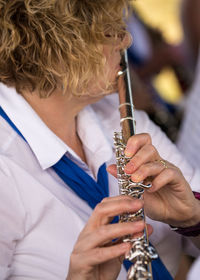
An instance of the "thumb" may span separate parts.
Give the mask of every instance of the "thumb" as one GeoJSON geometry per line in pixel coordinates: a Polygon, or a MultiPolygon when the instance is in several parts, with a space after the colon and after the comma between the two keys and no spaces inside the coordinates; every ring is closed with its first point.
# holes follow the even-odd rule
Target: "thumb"
{"type": "Polygon", "coordinates": [[[116,164],[111,164],[113,165],[110,165],[106,168],[107,172],[108,172],[115,177],[117,177],[117,169],[116,164]]]}

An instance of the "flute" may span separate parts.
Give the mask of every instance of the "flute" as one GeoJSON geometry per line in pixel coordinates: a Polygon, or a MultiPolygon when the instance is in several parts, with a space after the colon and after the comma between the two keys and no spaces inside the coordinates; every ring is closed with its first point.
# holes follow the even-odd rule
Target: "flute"
{"type": "MultiPolygon", "coordinates": [[[[124,168],[130,159],[125,156],[124,153],[128,139],[136,133],[136,124],[134,114],[134,108],[128,64],[127,50],[125,50],[122,55],[121,66],[122,64],[122,70],[118,72],[118,81],[119,103],[121,132],[114,132],[114,142],[116,153],[117,177],[118,179],[119,191],[121,195],[129,195],[138,199],[143,199],[144,190],[150,188],[152,184],[146,185],[142,182],[136,183],[131,181],[131,176],[124,172],[124,168]]],[[[127,279],[130,280],[152,280],[151,260],[157,258],[158,256],[155,250],[152,246],[149,246],[148,238],[146,228],[145,229],[142,236],[138,238],[134,238],[130,235],[123,238],[123,242],[131,242],[131,248],[129,252],[125,257],[125,258],[133,263],[129,269],[127,279]]],[[[145,214],[143,208],[135,213],[127,213],[120,215],[119,222],[129,222],[138,219],[143,219],[145,222],[145,214]]]]}

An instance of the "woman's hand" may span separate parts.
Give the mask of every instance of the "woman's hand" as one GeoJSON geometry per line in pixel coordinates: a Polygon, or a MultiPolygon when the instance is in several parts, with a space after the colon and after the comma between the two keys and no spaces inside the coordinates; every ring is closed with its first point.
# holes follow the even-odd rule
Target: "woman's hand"
{"type": "MultiPolygon", "coordinates": [[[[190,187],[183,176],[180,170],[172,164],[163,160],[151,142],[151,137],[147,134],[138,134],[129,139],[125,152],[126,156],[131,158],[130,162],[126,165],[125,170],[126,174],[131,174],[131,181],[138,182],[151,180],[152,186],[149,190],[145,191],[144,197],[145,211],[150,218],[170,224],[179,227],[187,227],[198,223],[200,219],[199,215],[200,209],[200,203],[195,198],[190,187]]],[[[116,166],[112,165],[107,170],[116,177],[116,166]]]]}
{"type": "MultiPolygon", "coordinates": [[[[117,242],[112,242],[112,240],[121,238],[126,235],[137,235],[142,233],[144,229],[144,221],[139,221],[123,223],[110,224],[114,216],[127,212],[135,212],[143,207],[143,201],[124,196],[117,196],[119,197],[106,198],[96,206],[88,222],[80,234],[72,252],[71,256],[69,272],[67,280],[112,280],[116,279],[119,273],[124,254],[130,250],[130,244],[119,241],[117,242]]],[[[152,228],[149,227],[149,232],[152,233],[152,228]]]]}

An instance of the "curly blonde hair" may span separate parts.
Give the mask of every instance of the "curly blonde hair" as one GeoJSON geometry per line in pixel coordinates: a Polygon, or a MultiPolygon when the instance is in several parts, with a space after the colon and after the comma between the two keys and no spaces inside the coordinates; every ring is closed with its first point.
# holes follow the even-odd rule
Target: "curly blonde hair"
{"type": "Polygon", "coordinates": [[[69,88],[73,93],[80,94],[86,90],[91,79],[91,75],[95,77],[102,74],[103,66],[105,62],[102,52],[101,44],[110,44],[117,38],[118,34],[125,34],[124,12],[123,9],[127,7],[128,0],[0,0],[0,81],[9,86],[14,86],[19,93],[27,90],[39,92],[40,97],[47,97],[58,87],[63,89],[63,91],[69,88]]]}

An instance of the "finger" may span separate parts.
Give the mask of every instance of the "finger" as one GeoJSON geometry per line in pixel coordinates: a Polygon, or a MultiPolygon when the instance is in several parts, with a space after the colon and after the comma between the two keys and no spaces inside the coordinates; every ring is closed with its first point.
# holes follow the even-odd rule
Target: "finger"
{"type": "Polygon", "coordinates": [[[143,146],[147,144],[151,144],[151,138],[149,134],[144,133],[142,134],[138,134],[133,136],[129,138],[125,151],[125,155],[128,157],[133,157],[138,150],[143,146]]]}
{"type": "Polygon", "coordinates": [[[108,203],[116,201],[121,201],[128,200],[133,201],[137,200],[137,199],[131,196],[125,195],[117,195],[119,196],[108,197],[102,198],[104,199],[100,202],[103,203],[108,203]]]}
{"type": "MultiPolygon", "coordinates": [[[[108,247],[96,248],[92,250],[85,252],[84,251],[81,255],[79,254],[75,255],[77,257],[75,257],[78,261],[80,264],[80,261],[84,264],[80,265],[81,267],[90,266],[90,267],[96,265],[101,264],[108,261],[119,257],[124,255],[130,250],[131,246],[129,243],[122,243],[120,244],[115,245],[108,247]]],[[[74,258],[74,255],[73,253],[71,257],[74,258]]],[[[76,260],[73,261],[76,262],[76,260]]]]}
{"type": "MultiPolygon", "coordinates": [[[[100,258],[98,257],[93,264],[97,264],[112,259],[116,257],[122,256],[122,260],[120,261],[123,261],[123,258],[124,254],[128,252],[131,248],[131,244],[129,243],[121,243],[118,242],[114,243],[110,243],[113,245],[100,248],[94,249],[84,248],[85,256],[88,256],[89,258],[90,259],[86,260],[87,262],[91,263],[91,260],[93,260],[94,256],[93,253],[95,253],[95,256],[101,253],[103,258],[100,258]],[[109,256],[108,252],[110,251],[111,253],[109,256]],[[114,250],[113,252],[111,251],[110,250],[114,250]],[[109,251],[105,250],[108,249],[109,251]],[[122,245],[125,244],[127,245],[122,245]]],[[[147,223],[147,228],[148,236],[152,234],[153,230],[152,226],[148,224],[147,223]]],[[[80,250],[78,251],[74,250],[75,253],[80,254],[80,250]]],[[[142,228],[138,228],[138,230],[143,229],[144,226],[140,227],[142,228]]],[[[90,244],[90,242],[84,242],[84,244],[90,244]]]]}
{"type": "Polygon", "coordinates": [[[143,207],[143,201],[129,196],[117,196],[119,197],[115,197],[103,199],[102,203],[99,203],[95,208],[85,228],[85,230],[90,230],[99,227],[100,225],[104,225],[109,223],[113,218],[114,217],[127,212],[133,213],[137,211],[143,207]]]}
{"type": "Polygon", "coordinates": [[[92,232],[83,235],[81,239],[77,242],[76,246],[77,250],[82,251],[90,250],[96,247],[101,247],[110,242],[114,239],[119,238],[120,238],[127,235],[140,236],[143,234],[144,228],[145,226],[144,221],[140,220],[142,221],[129,222],[123,223],[111,224],[104,226],[99,227],[99,228],[92,232]]]}
{"type": "Polygon", "coordinates": [[[108,172],[115,177],[117,177],[117,168],[116,164],[111,164],[113,165],[110,165],[106,168],[107,172],[108,172]]]}
{"type": "Polygon", "coordinates": [[[162,164],[162,162],[160,161],[152,161],[154,162],[149,162],[145,164],[144,164],[137,169],[131,176],[131,180],[134,182],[140,182],[144,180],[148,177],[154,177],[161,173],[165,168],[166,170],[166,165],[162,164]]]}
{"type": "Polygon", "coordinates": [[[127,164],[125,167],[124,171],[128,174],[130,174],[134,172],[142,165],[149,162],[155,161],[160,159],[160,157],[156,149],[153,145],[149,144],[146,144],[148,145],[144,145],[140,150],[139,149],[136,153],[127,164]]]}
{"type": "Polygon", "coordinates": [[[176,186],[178,191],[179,185],[180,187],[182,182],[183,183],[184,182],[184,178],[179,170],[175,168],[169,168],[165,169],[157,176],[156,177],[152,182],[152,187],[147,191],[150,192],[154,192],[159,190],[163,187],[170,184],[176,186]]]}
{"type": "MultiPolygon", "coordinates": [[[[148,224],[145,225],[145,226],[147,234],[147,236],[149,236],[153,233],[153,229],[152,225],[148,224]]],[[[123,242],[123,238],[118,238],[117,240],[113,241],[110,243],[108,243],[108,246],[112,245],[113,243],[113,245],[116,244],[121,244],[119,243],[123,242]]],[[[142,235],[143,233],[144,232],[140,233],[138,233],[142,235]]]]}

